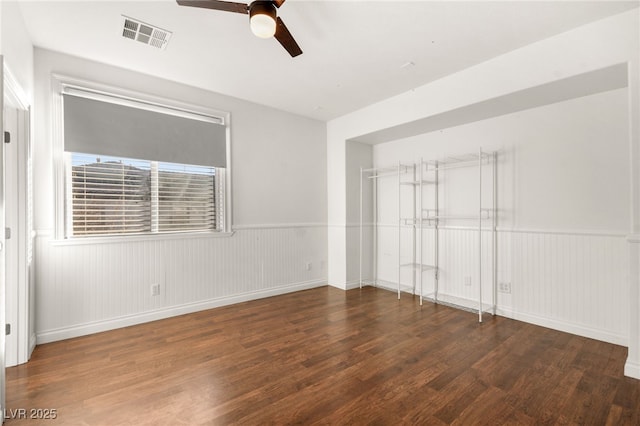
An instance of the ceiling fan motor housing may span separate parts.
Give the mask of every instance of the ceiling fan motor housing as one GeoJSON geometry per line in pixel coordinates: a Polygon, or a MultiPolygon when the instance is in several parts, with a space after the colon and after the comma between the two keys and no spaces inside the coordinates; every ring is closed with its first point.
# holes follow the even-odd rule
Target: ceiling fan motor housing
{"type": "Polygon", "coordinates": [[[276,7],[273,1],[260,0],[256,0],[248,5],[250,17],[252,17],[256,14],[262,14],[267,15],[271,17],[275,20],[276,16],[276,7]]]}

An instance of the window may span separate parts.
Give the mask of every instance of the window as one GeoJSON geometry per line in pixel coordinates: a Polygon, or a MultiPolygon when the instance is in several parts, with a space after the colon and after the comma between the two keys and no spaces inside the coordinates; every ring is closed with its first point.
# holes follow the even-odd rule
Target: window
{"type": "Polygon", "coordinates": [[[63,181],[59,185],[63,194],[61,232],[65,238],[93,236],[228,231],[230,227],[226,220],[229,182],[226,178],[228,157],[227,131],[225,124],[227,117],[163,105],[155,101],[136,100],[128,96],[113,95],[61,83],[64,165],[63,181]]]}
{"type": "Polygon", "coordinates": [[[163,232],[170,232],[190,230],[216,230],[215,199],[215,168],[200,166],[191,166],[168,163],[159,163],[157,167],[158,231],[163,232]]]}
{"type": "Polygon", "coordinates": [[[87,154],[67,153],[67,180],[69,187],[67,191],[67,236],[78,236],[132,233],[152,232],[151,185],[151,168],[149,162],[137,160],[127,160],[112,158],[99,158],[87,154]]]}
{"type": "Polygon", "coordinates": [[[67,153],[67,179],[69,183],[67,201],[68,235],[76,236],[192,231],[215,231],[218,227],[216,215],[216,168],[212,167],[129,159],[78,153],[67,153]]]}

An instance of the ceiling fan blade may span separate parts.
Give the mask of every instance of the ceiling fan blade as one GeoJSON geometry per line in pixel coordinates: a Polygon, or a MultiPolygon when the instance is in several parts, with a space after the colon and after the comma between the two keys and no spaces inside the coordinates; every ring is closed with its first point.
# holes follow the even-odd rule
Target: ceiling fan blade
{"type": "Polygon", "coordinates": [[[277,8],[280,8],[282,5],[286,0],[272,0],[274,4],[277,8]]]}
{"type": "Polygon", "coordinates": [[[293,58],[303,53],[301,49],[281,19],[277,16],[276,23],[276,31],[274,36],[278,41],[293,58]]]}
{"type": "Polygon", "coordinates": [[[232,2],[215,0],[177,0],[177,3],[182,6],[187,6],[231,12],[245,14],[249,14],[248,5],[243,3],[232,2]]]}

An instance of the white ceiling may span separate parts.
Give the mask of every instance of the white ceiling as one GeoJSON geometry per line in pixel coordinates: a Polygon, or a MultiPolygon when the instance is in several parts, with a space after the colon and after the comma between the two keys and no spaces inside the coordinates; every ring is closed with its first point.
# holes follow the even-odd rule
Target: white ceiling
{"type": "Polygon", "coordinates": [[[539,1],[321,1],[287,0],[278,13],[305,52],[294,59],[274,40],[258,39],[250,32],[247,15],[178,6],[173,0],[151,1],[23,1],[19,4],[34,45],[157,76],[321,120],[328,120],[406,91],[504,53],[573,28],[638,6],[638,1],[623,2],[539,1]],[[172,38],[164,51],[121,37],[121,14],[173,32],[172,38]],[[416,65],[403,68],[408,61],[416,65]]]}

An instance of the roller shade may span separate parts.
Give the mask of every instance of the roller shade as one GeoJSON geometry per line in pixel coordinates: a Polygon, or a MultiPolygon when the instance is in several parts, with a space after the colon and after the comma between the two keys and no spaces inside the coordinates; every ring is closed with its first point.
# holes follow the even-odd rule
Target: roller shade
{"type": "Polygon", "coordinates": [[[212,122],[165,113],[139,108],[77,96],[68,93],[63,95],[64,103],[64,123],[65,151],[82,152],[128,158],[141,158],[156,161],[226,168],[226,130],[224,125],[212,122]]]}

